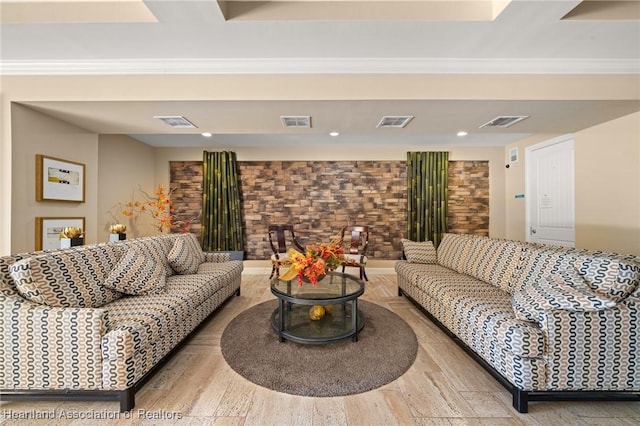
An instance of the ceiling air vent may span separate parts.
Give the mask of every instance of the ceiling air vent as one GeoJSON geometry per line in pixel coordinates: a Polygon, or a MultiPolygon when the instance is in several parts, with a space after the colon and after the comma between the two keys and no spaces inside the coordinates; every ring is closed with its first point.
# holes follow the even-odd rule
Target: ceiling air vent
{"type": "Polygon", "coordinates": [[[282,123],[285,128],[311,128],[311,116],[280,116],[282,123]]]}
{"type": "Polygon", "coordinates": [[[489,127],[507,128],[529,117],[530,116],[499,116],[488,122],[480,126],[480,128],[489,127]]]}
{"type": "Polygon", "coordinates": [[[415,116],[384,116],[380,121],[377,126],[377,128],[404,128],[415,116]]]}
{"type": "Polygon", "coordinates": [[[164,122],[166,124],[173,128],[198,128],[183,116],[154,116],[154,118],[164,122]]]}

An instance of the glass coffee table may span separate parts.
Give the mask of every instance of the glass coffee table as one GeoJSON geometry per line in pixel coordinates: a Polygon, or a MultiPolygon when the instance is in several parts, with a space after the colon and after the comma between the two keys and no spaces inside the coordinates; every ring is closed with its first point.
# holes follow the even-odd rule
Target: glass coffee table
{"type": "Polygon", "coordinates": [[[299,288],[297,278],[290,281],[283,281],[276,277],[271,280],[271,291],[278,299],[278,306],[271,315],[271,324],[278,334],[280,342],[288,340],[304,344],[322,344],[342,340],[350,337],[355,342],[365,323],[363,314],[357,307],[358,297],[364,293],[364,282],[354,276],[337,272],[330,272],[314,286],[309,283],[305,283],[299,288]]]}

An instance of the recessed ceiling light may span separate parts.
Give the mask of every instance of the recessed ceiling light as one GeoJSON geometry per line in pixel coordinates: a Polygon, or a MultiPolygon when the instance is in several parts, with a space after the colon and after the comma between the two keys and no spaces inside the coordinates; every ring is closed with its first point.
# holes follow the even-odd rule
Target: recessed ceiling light
{"type": "Polygon", "coordinates": [[[208,137],[206,138],[212,137],[212,133],[208,132],[204,132],[200,134],[204,137],[208,137]]]}
{"type": "Polygon", "coordinates": [[[329,133],[330,136],[335,137],[339,136],[340,133],[336,131],[333,131],[329,133]]]}
{"type": "Polygon", "coordinates": [[[469,134],[467,133],[469,132],[463,131],[458,131],[457,134],[458,137],[463,137],[469,134]]]}

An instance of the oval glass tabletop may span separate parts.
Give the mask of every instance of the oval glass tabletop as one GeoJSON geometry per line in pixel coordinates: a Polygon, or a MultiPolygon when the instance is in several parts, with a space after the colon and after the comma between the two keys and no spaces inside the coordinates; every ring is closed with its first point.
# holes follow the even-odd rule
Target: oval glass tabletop
{"type": "Polygon", "coordinates": [[[335,299],[336,302],[346,299],[357,297],[364,292],[364,282],[354,276],[337,272],[328,272],[328,274],[315,285],[306,282],[299,286],[297,278],[290,281],[283,281],[276,277],[271,282],[271,289],[274,294],[287,300],[294,299],[296,303],[301,303],[300,299],[307,300],[311,303],[335,299]]]}

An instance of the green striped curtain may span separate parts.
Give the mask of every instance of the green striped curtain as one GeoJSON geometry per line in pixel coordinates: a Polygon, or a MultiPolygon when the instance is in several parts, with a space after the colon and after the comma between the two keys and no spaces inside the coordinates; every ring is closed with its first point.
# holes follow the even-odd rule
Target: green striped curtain
{"type": "Polygon", "coordinates": [[[240,201],[240,193],[238,185],[236,153],[232,152],[211,152],[203,151],[203,212],[201,232],[201,242],[204,251],[243,251],[243,234],[240,201]]]}
{"type": "Polygon", "coordinates": [[[432,241],[437,248],[443,235],[448,230],[448,152],[407,152],[407,159],[407,238],[414,241],[432,241]]]}

